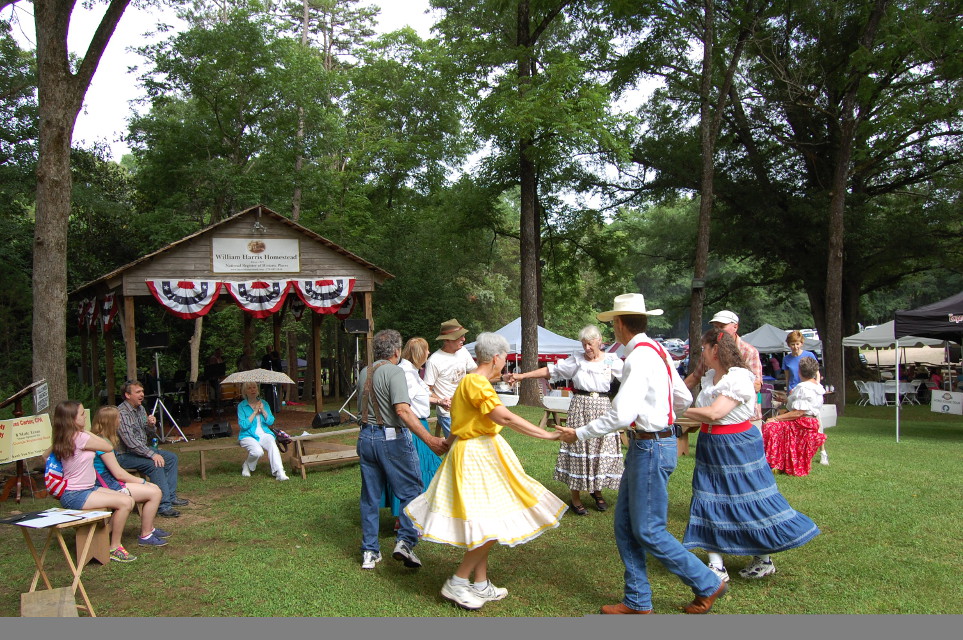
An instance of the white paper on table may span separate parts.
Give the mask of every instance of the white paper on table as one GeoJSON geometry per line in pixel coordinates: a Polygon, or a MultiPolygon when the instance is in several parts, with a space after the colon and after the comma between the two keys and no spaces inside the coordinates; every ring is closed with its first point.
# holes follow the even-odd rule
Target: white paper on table
{"type": "Polygon", "coordinates": [[[16,522],[17,526],[23,526],[33,528],[45,528],[68,522],[78,521],[84,518],[66,513],[50,513],[38,517],[16,522]]]}

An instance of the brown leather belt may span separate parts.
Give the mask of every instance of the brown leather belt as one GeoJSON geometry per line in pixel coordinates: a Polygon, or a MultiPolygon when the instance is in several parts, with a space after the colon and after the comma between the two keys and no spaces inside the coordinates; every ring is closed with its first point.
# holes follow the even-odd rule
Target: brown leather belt
{"type": "Polygon", "coordinates": [[[655,432],[644,431],[633,429],[627,429],[626,433],[630,439],[651,440],[664,438],[675,437],[676,433],[674,427],[669,427],[661,431],[655,432]]]}

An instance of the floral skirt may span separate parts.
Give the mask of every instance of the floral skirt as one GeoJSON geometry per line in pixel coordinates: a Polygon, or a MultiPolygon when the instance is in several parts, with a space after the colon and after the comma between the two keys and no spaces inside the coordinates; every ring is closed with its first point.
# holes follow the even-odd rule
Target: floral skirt
{"type": "MultiPolygon", "coordinates": [[[[569,444],[561,443],[553,478],[569,486],[571,490],[595,492],[604,488],[618,489],[624,467],[621,443],[618,432],[598,438],[594,438],[569,444]]],[[[582,426],[603,415],[610,409],[611,403],[606,396],[594,398],[589,396],[577,395],[572,399],[566,425],[575,428],[582,426]]]]}
{"type": "Polygon", "coordinates": [[[446,544],[470,550],[477,548],[492,540],[508,546],[523,544],[558,526],[567,506],[554,494],[525,473],[515,454],[505,439],[498,435],[486,435],[468,439],[456,439],[440,466],[427,490],[409,503],[405,510],[424,541],[446,544]]]}
{"type": "Polygon", "coordinates": [[[819,421],[814,417],[805,416],[792,420],[777,420],[765,423],[762,431],[766,458],[771,468],[784,471],[788,475],[805,476],[810,473],[813,457],[826,440],[825,434],[819,432],[819,421]]]}

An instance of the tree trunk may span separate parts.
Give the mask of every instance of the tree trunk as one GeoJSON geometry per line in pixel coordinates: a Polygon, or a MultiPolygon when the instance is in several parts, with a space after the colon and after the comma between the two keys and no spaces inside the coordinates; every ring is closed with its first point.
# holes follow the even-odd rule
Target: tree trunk
{"type": "Polygon", "coordinates": [[[67,229],[71,205],[70,149],[75,122],[85,94],[105,48],[130,0],[112,0],[92,38],[76,74],[72,73],[67,46],[67,33],[74,3],[61,0],[34,0],[34,11],[36,32],[39,122],[36,206],[33,264],[33,378],[47,380],[51,408],[67,398],[66,300],[67,296],[67,272],[66,267],[67,229]]]}

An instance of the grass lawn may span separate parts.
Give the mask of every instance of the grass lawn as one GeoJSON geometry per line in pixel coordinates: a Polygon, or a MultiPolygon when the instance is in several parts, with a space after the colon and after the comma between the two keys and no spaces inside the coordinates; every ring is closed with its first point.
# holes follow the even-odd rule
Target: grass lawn
{"type": "MultiPolygon", "coordinates": [[[[416,549],[426,566],[413,572],[390,558],[393,518],[382,510],[382,561],[373,572],[360,570],[359,465],[309,470],[306,482],[293,473],[288,483],[275,482],[263,461],[251,479],[240,477],[241,448],[209,455],[207,481],[200,481],[195,453],[180,456],[180,494],[193,500],[178,520],[158,519],[159,526],[175,532],[167,548],[149,549],[136,547],[137,515],[128,520],[124,545],[139,558],[132,564],[89,565],[82,576],[89,595],[100,616],[543,616],[566,617],[596,613],[600,605],[621,600],[622,568],[612,534],[613,510],[579,517],[568,511],[559,528],[515,549],[495,546],[488,569],[495,584],[509,588],[509,597],[470,614],[440,599],[439,588],[463,555],[456,548],[423,542],[416,549]]],[[[849,407],[836,428],[828,430],[829,467],[815,464],[808,478],[778,477],[779,486],[793,507],[812,517],[823,533],[804,547],[774,556],[778,574],[756,583],[737,576],[749,558],[725,557],[733,587],[712,611],[721,614],[963,614],[963,517],[963,418],[931,414],[928,407],[906,407],[901,416],[901,443],[895,443],[893,407],[849,407]]],[[[4,525],[0,529],[0,616],[19,616],[19,594],[27,590],[34,566],[17,527],[4,525]]],[[[517,435],[507,429],[503,431],[529,474],[567,500],[567,487],[551,479],[558,445],[517,435]]],[[[692,598],[690,590],[654,560],[649,571],[657,614],[675,613],[692,598]]],[[[670,483],[670,531],[680,539],[687,521],[693,456],[682,457],[670,483]]],[[[0,504],[0,515],[56,506],[54,499],[25,499],[19,507],[12,499],[0,504]]],[[[70,583],[58,550],[46,564],[56,587],[70,583]]],[[[540,411],[516,406],[520,414],[537,421],[540,411]]]]}

